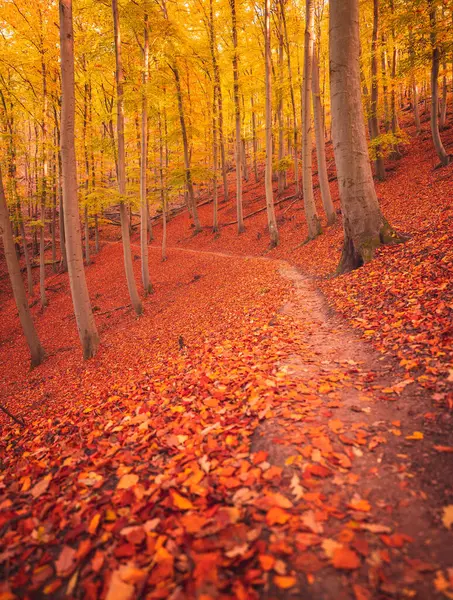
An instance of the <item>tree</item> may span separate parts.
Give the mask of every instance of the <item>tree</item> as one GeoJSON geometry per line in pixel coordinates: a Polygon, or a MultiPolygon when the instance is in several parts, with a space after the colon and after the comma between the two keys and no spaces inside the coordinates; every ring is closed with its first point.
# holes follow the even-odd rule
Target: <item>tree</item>
{"type": "Polygon", "coordinates": [[[152,286],[150,282],[149,275],[148,244],[148,218],[147,185],[148,151],[148,118],[147,91],[149,64],[149,47],[148,14],[145,6],[144,23],[143,69],[142,81],[141,116],[141,148],[140,171],[140,232],[142,284],[146,294],[152,293],[152,286]]]}
{"type": "Polygon", "coordinates": [[[271,247],[277,247],[279,238],[274,206],[272,182],[272,98],[271,79],[272,75],[271,54],[270,12],[270,0],[265,0],[264,14],[265,26],[265,109],[266,131],[266,157],[265,180],[265,187],[267,214],[271,247]]]}
{"type": "MultiPolygon", "coordinates": [[[[378,38],[379,16],[379,0],[373,0],[373,26],[371,52],[371,89],[370,120],[370,136],[372,140],[377,141],[380,135],[378,115],[378,101],[379,97],[378,76],[378,38]]],[[[385,178],[385,169],[384,160],[380,144],[376,143],[374,149],[376,155],[375,162],[376,176],[382,182],[385,178]]]]}
{"type": "Polygon", "coordinates": [[[137,315],[141,315],[143,311],[141,302],[138,294],[133,271],[130,240],[129,219],[126,204],[126,168],[125,145],[124,122],[124,105],[123,74],[121,54],[121,39],[119,25],[118,0],[112,0],[112,8],[114,32],[116,68],[115,73],[117,97],[117,127],[118,149],[118,184],[120,196],[120,215],[125,271],[129,293],[132,305],[137,315]]]}
{"type": "Polygon", "coordinates": [[[436,29],[437,23],[437,8],[435,0],[428,0],[428,4],[430,24],[430,37],[432,53],[431,80],[431,116],[430,120],[432,136],[435,149],[442,166],[447,166],[450,162],[450,157],[447,153],[444,147],[440,136],[439,127],[439,121],[438,108],[439,104],[438,81],[440,62],[440,49],[437,40],[437,33],[436,29]]]}
{"type": "Polygon", "coordinates": [[[332,135],[343,219],[344,239],[343,251],[338,272],[350,271],[373,259],[376,248],[383,244],[394,243],[401,240],[391,227],[381,212],[376,194],[369,160],[362,103],[360,81],[359,0],[331,0],[329,33],[332,127],[332,135]]]}
{"type": "Polygon", "coordinates": [[[22,327],[31,355],[31,368],[36,367],[44,361],[45,353],[42,347],[31,316],[26,295],[23,281],[21,275],[19,262],[16,253],[15,247],[4,190],[2,175],[0,169],[0,234],[3,240],[6,263],[11,283],[13,293],[22,327]]]}
{"type": "Polygon", "coordinates": [[[99,345],[99,339],[91,307],[84,271],[79,212],[77,198],[77,172],[74,131],[75,127],[74,45],[72,11],[72,0],[60,0],[59,4],[60,12],[60,42],[61,64],[62,103],[61,118],[61,147],[63,190],[64,222],[65,236],[69,278],[72,298],[79,336],[82,347],[84,360],[93,357],[99,345]]]}
{"type": "Polygon", "coordinates": [[[313,41],[314,9],[313,0],[306,0],[306,18],[304,44],[304,69],[302,103],[302,149],[303,171],[303,194],[305,214],[308,228],[308,238],[313,239],[321,233],[321,224],[316,209],[313,192],[312,171],[312,134],[311,111],[312,70],[313,60],[313,41]]]}
{"type": "Polygon", "coordinates": [[[241,155],[242,151],[241,130],[241,117],[239,91],[239,68],[238,45],[237,23],[236,4],[236,0],[229,0],[231,10],[232,24],[233,52],[234,103],[235,111],[235,139],[236,151],[235,155],[236,169],[236,196],[237,218],[237,227],[239,235],[245,231],[243,215],[242,194],[242,159],[241,155]]]}

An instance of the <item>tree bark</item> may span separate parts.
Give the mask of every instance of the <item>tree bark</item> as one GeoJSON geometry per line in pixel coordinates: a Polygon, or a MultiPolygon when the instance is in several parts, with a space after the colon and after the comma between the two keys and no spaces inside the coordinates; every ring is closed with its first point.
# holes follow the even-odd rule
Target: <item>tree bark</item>
{"type": "Polygon", "coordinates": [[[20,225],[20,229],[23,245],[25,263],[26,267],[27,279],[28,294],[32,297],[34,296],[33,280],[32,271],[28,248],[24,223],[22,218],[20,225]]]}
{"type": "Polygon", "coordinates": [[[147,191],[148,144],[148,118],[147,91],[149,64],[149,44],[148,15],[145,4],[144,25],[143,68],[141,98],[142,109],[141,120],[141,149],[140,172],[140,235],[141,257],[141,267],[142,283],[146,294],[152,293],[152,287],[149,276],[148,237],[148,214],[147,191]]]}
{"type": "Polygon", "coordinates": [[[1,170],[0,172],[0,235],[3,239],[4,250],[7,267],[10,278],[13,293],[22,327],[31,355],[31,368],[36,367],[44,361],[45,353],[42,347],[30,313],[24,285],[21,275],[19,262],[16,254],[14,240],[11,228],[3,185],[1,170]]]}
{"type": "Polygon", "coordinates": [[[327,169],[325,145],[324,125],[319,83],[319,64],[316,48],[313,54],[313,66],[312,89],[315,134],[317,157],[318,177],[323,207],[327,218],[327,224],[330,225],[334,224],[336,220],[336,213],[331,196],[327,169]]]}
{"type": "Polygon", "coordinates": [[[313,239],[321,233],[321,227],[314,200],[312,176],[312,139],[311,106],[312,73],[313,57],[313,41],[314,9],[313,0],[306,0],[306,22],[304,42],[304,67],[302,111],[303,183],[303,193],[305,214],[308,228],[308,239],[313,239]]]}
{"type": "Polygon", "coordinates": [[[229,0],[231,10],[232,20],[233,54],[233,68],[235,119],[235,140],[236,150],[235,154],[236,170],[236,209],[237,207],[238,234],[244,233],[245,229],[243,216],[242,195],[242,175],[241,146],[241,120],[239,90],[239,70],[238,47],[237,22],[236,9],[236,0],[229,0]]]}
{"type": "Polygon", "coordinates": [[[118,165],[118,183],[120,196],[120,215],[125,271],[128,289],[132,305],[137,315],[141,315],[143,311],[134,276],[131,252],[130,240],[129,221],[126,203],[126,175],[125,152],[124,125],[124,104],[123,75],[121,55],[121,41],[119,25],[118,0],[112,0],[112,9],[114,29],[115,52],[116,64],[117,112],[118,165]]]}
{"type": "MultiPolygon", "coordinates": [[[[374,10],[371,52],[371,83],[370,126],[370,136],[373,141],[380,137],[380,132],[378,115],[379,99],[378,76],[378,38],[379,16],[379,0],[373,0],[373,6],[374,10]]],[[[374,149],[376,157],[375,164],[376,175],[379,181],[385,181],[385,170],[384,159],[382,153],[381,145],[376,143],[374,149]]]]}
{"type": "Polygon", "coordinates": [[[450,162],[450,157],[447,153],[444,147],[441,139],[439,130],[438,107],[439,96],[438,93],[438,78],[440,62],[440,50],[437,41],[437,33],[436,29],[437,25],[436,5],[434,0],[428,0],[429,15],[430,21],[430,36],[432,51],[431,84],[431,129],[434,146],[442,166],[447,166],[450,162]]]}
{"type": "Polygon", "coordinates": [[[329,30],[332,130],[334,149],[343,219],[344,239],[343,253],[338,271],[342,272],[352,270],[371,260],[377,247],[381,245],[401,241],[381,213],[376,195],[368,153],[360,85],[359,44],[359,0],[330,0],[330,25],[329,30]]]}
{"type": "Polygon", "coordinates": [[[266,136],[266,156],[265,179],[265,189],[268,225],[270,238],[270,245],[272,248],[277,246],[279,241],[279,237],[275,213],[272,182],[272,86],[271,79],[272,75],[271,52],[270,10],[270,0],[265,0],[264,24],[265,26],[265,114],[266,136]]]}
{"type": "Polygon", "coordinates": [[[99,344],[99,338],[93,316],[84,270],[80,226],[80,220],[77,197],[77,171],[75,147],[75,95],[74,72],[74,46],[72,12],[72,0],[60,0],[60,40],[62,96],[61,123],[61,147],[63,190],[64,224],[66,235],[66,248],[70,286],[75,315],[84,359],[94,357],[99,344]]]}

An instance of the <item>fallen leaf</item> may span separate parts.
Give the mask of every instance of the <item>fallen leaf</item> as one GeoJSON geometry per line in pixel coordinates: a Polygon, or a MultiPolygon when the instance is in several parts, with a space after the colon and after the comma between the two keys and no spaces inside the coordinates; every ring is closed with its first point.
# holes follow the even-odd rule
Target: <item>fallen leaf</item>
{"type": "Polygon", "coordinates": [[[360,559],[357,553],[345,546],[342,546],[334,551],[332,559],[332,563],[335,568],[345,570],[353,570],[359,568],[360,564],[360,559]]]}
{"type": "Polygon", "coordinates": [[[126,474],[121,477],[117,485],[117,490],[125,489],[125,490],[129,489],[137,484],[139,480],[139,476],[131,473],[130,474],[126,474]]]}
{"type": "Polygon", "coordinates": [[[450,529],[453,523],[453,505],[449,505],[445,507],[444,506],[443,511],[442,522],[447,529],[450,529]]]}
{"type": "Polygon", "coordinates": [[[296,577],[292,576],[287,576],[275,575],[274,578],[274,582],[277,587],[281,589],[288,589],[295,586],[297,582],[296,577]]]}

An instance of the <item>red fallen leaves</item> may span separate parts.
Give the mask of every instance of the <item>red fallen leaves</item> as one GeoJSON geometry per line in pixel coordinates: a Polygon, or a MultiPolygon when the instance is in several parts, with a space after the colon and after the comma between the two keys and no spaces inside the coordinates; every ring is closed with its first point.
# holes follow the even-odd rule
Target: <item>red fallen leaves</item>
{"type": "Polygon", "coordinates": [[[341,546],[333,551],[332,563],[335,568],[343,570],[354,570],[360,567],[360,559],[356,552],[345,546],[341,546]]]}

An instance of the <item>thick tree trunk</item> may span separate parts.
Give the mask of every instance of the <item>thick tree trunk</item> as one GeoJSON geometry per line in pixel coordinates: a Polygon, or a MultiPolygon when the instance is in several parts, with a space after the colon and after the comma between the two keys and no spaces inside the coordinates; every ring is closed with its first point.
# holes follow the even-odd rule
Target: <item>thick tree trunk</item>
{"type": "Polygon", "coordinates": [[[74,131],[75,127],[75,95],[74,72],[74,46],[72,12],[72,0],[60,0],[60,42],[61,64],[62,105],[61,114],[61,145],[64,217],[64,227],[66,235],[66,248],[70,286],[76,320],[84,358],[87,359],[95,355],[99,344],[99,339],[93,316],[84,270],[80,226],[80,220],[77,197],[77,172],[74,131]]]}
{"type": "Polygon", "coordinates": [[[230,4],[232,19],[233,55],[234,104],[235,108],[235,151],[236,173],[236,197],[237,219],[237,226],[239,235],[245,231],[243,215],[242,196],[242,175],[241,146],[241,120],[239,90],[239,70],[238,47],[237,22],[236,13],[236,0],[229,0],[230,4]]]}
{"type": "Polygon", "coordinates": [[[313,54],[313,66],[312,89],[315,134],[317,157],[318,177],[323,207],[327,218],[327,224],[332,225],[336,220],[336,213],[331,196],[327,170],[323,114],[320,94],[319,77],[319,64],[316,48],[313,54]]]}
{"type": "Polygon", "coordinates": [[[304,45],[304,69],[303,88],[302,111],[302,123],[303,193],[305,214],[308,228],[308,238],[312,239],[321,233],[321,227],[314,200],[312,176],[312,134],[311,111],[312,72],[313,58],[313,42],[314,9],[313,0],[306,0],[306,21],[304,45]]]}
{"type": "Polygon", "coordinates": [[[277,246],[279,241],[279,236],[275,214],[272,181],[272,98],[271,79],[272,75],[271,52],[270,12],[270,0],[265,0],[264,27],[265,25],[265,113],[266,135],[266,156],[265,179],[265,190],[266,198],[267,216],[270,239],[270,245],[272,248],[277,246]]]}
{"type": "Polygon", "coordinates": [[[343,219],[344,237],[343,253],[338,272],[351,270],[358,267],[372,259],[376,248],[380,245],[400,241],[381,213],[376,195],[368,153],[360,84],[359,47],[359,0],[330,0],[330,25],[329,29],[332,129],[334,149],[343,219]]]}
{"type": "MultiPolygon", "coordinates": [[[[378,117],[379,99],[378,76],[378,38],[379,16],[379,0],[374,0],[374,11],[371,54],[371,85],[370,124],[370,134],[371,140],[376,140],[380,135],[379,121],[378,117]]],[[[379,181],[385,181],[385,168],[381,145],[375,142],[374,151],[376,156],[375,161],[376,175],[379,181]]]]}
{"type": "Polygon", "coordinates": [[[21,275],[19,262],[16,254],[14,240],[11,228],[3,185],[2,176],[0,171],[0,235],[3,239],[4,250],[7,267],[10,278],[13,293],[22,327],[31,355],[31,367],[37,367],[44,359],[45,353],[42,347],[32,320],[25,291],[24,284],[21,275]]]}
{"type": "Polygon", "coordinates": [[[116,68],[117,108],[117,128],[118,150],[118,182],[120,197],[120,215],[125,271],[128,289],[132,305],[137,315],[141,315],[143,311],[134,276],[131,252],[130,240],[129,221],[126,203],[126,175],[125,152],[124,125],[124,106],[123,76],[121,54],[121,40],[119,27],[118,0],[112,0],[112,9],[114,29],[116,68]]]}
{"type": "Polygon", "coordinates": [[[438,88],[438,78],[440,62],[440,50],[437,41],[437,34],[436,30],[437,24],[436,5],[434,0],[428,0],[430,23],[431,28],[430,33],[432,52],[431,83],[431,128],[434,146],[442,166],[448,165],[450,161],[450,157],[447,153],[442,142],[439,131],[438,106],[439,101],[438,88]]]}
{"type": "Polygon", "coordinates": [[[142,109],[141,120],[141,149],[140,172],[140,235],[141,257],[141,267],[142,283],[146,294],[152,293],[152,287],[149,276],[148,237],[148,214],[147,191],[148,144],[148,118],[147,91],[149,64],[149,45],[148,14],[145,7],[144,24],[143,70],[142,80],[141,109],[142,109]]]}

